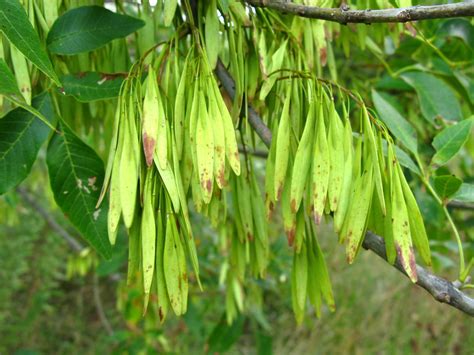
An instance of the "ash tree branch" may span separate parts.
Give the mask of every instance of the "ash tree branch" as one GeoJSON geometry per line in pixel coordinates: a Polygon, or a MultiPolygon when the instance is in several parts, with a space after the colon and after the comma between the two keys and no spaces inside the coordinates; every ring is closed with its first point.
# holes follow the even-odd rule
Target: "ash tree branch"
{"type": "MultiPolygon", "coordinates": [[[[418,280],[416,284],[424,289],[432,295],[434,299],[458,309],[467,314],[474,317],[474,299],[470,297],[461,291],[451,282],[433,274],[421,266],[416,265],[418,280]]],[[[249,104],[248,111],[248,121],[252,127],[268,148],[271,146],[272,134],[270,130],[265,124],[255,110],[249,104]]],[[[370,250],[385,260],[387,260],[385,249],[385,243],[381,237],[369,231],[365,236],[363,246],[365,249],[370,250]]],[[[222,62],[218,61],[216,69],[216,73],[222,85],[229,95],[233,98],[235,94],[235,83],[222,62]]],[[[406,275],[397,256],[395,264],[393,266],[406,275]]]]}
{"type": "MultiPolygon", "coordinates": [[[[468,296],[457,288],[453,283],[449,281],[432,274],[424,268],[418,265],[416,265],[418,280],[416,284],[424,289],[433,296],[433,298],[442,303],[448,304],[464,312],[469,315],[474,317],[474,299],[468,296]]],[[[364,238],[363,246],[364,248],[372,251],[384,260],[387,260],[385,244],[381,237],[369,231],[364,238]]],[[[397,256],[397,259],[393,266],[407,276],[397,256]]]]}
{"type": "Polygon", "coordinates": [[[292,14],[302,17],[325,20],[342,24],[353,23],[363,23],[367,24],[376,23],[394,23],[446,18],[465,17],[474,16],[474,1],[470,0],[456,3],[422,6],[421,5],[403,8],[381,9],[352,10],[345,6],[338,8],[324,8],[313,6],[308,6],[279,0],[275,1],[269,0],[245,0],[246,3],[254,7],[258,7],[276,10],[280,12],[292,14]]]}

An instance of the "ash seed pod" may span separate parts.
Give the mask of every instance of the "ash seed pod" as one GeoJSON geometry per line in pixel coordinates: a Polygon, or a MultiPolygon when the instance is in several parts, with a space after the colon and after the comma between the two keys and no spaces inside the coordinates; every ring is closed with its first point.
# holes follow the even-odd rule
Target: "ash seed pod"
{"type": "Polygon", "coordinates": [[[153,163],[153,157],[158,137],[159,114],[160,116],[159,107],[160,103],[158,98],[159,92],[155,73],[151,64],[150,66],[148,76],[146,80],[146,92],[143,103],[142,126],[142,135],[143,147],[146,163],[148,167],[151,167],[153,163]]]}

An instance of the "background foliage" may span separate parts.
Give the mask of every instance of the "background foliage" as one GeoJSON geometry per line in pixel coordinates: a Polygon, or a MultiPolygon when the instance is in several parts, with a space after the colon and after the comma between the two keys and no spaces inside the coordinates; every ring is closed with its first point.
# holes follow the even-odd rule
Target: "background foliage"
{"type": "MultiPolygon", "coordinates": [[[[0,94],[17,94],[11,105],[1,96],[0,142],[5,142],[7,129],[14,125],[19,133],[33,121],[34,129],[26,130],[29,145],[19,145],[9,159],[4,145],[0,145],[0,156],[11,163],[19,153],[30,157],[32,171],[12,174],[12,167],[0,171],[0,247],[0,293],[0,353],[83,353],[119,352],[142,353],[157,351],[175,352],[286,353],[378,352],[389,351],[410,352],[469,353],[474,347],[472,321],[454,309],[438,304],[381,260],[364,252],[352,267],[345,263],[342,249],[327,224],[321,225],[319,233],[332,281],[337,311],[331,314],[326,307],[318,320],[309,311],[302,326],[296,328],[291,308],[290,274],[292,259],[283,230],[275,224],[271,229],[273,257],[265,280],[250,280],[245,289],[246,311],[229,326],[225,320],[226,286],[219,283],[219,272],[227,257],[222,254],[218,234],[202,216],[191,214],[198,243],[204,293],[191,283],[189,309],[184,317],[168,319],[164,326],[158,323],[156,310],[152,309],[143,318],[141,290],[126,287],[127,239],[125,231],[121,230],[113,253],[89,236],[99,253],[113,256],[107,262],[92,249],[77,250],[37,212],[45,211],[69,234],[78,239],[80,248],[87,246],[79,235],[93,233],[85,225],[77,231],[77,223],[65,196],[54,197],[48,186],[57,176],[47,174],[51,166],[46,157],[46,123],[35,117],[36,111],[8,113],[15,105],[26,107],[18,92],[18,78],[8,76],[19,71],[6,52],[5,61],[0,60],[0,94]],[[27,176],[20,189],[13,188],[27,176]],[[39,205],[33,206],[28,197],[39,205]]],[[[474,201],[474,140],[472,136],[474,96],[472,57],[474,53],[474,28],[470,19],[447,19],[408,24],[391,33],[382,31],[386,24],[346,26],[340,32],[341,45],[333,46],[334,66],[323,67],[318,75],[359,93],[366,103],[376,111],[395,137],[400,148],[399,155],[421,208],[429,236],[435,272],[454,281],[459,275],[459,250],[442,206],[427,192],[430,185],[445,203],[462,238],[465,261],[474,257],[474,216],[471,208],[474,201]],[[350,44],[350,56],[346,56],[348,44],[342,43],[349,30],[367,37],[363,44],[350,44]],[[429,179],[428,185],[419,180],[420,161],[429,179]]],[[[34,20],[40,38],[33,32],[26,48],[19,48],[38,69],[60,85],[63,95],[59,96],[64,122],[70,127],[71,136],[55,137],[48,147],[60,155],[55,160],[101,171],[106,156],[118,91],[136,53],[148,45],[138,28],[151,20],[136,5],[118,1],[121,19],[111,17],[97,20],[100,10],[89,13],[79,7],[75,16],[83,16],[89,27],[122,24],[104,36],[81,42],[82,46],[65,46],[60,43],[72,22],[63,17],[61,21],[46,23],[51,29],[47,35],[39,19],[34,20]],[[63,155],[61,149],[70,146],[93,158],[91,162],[75,161],[63,155]],[[60,55],[54,63],[58,68],[67,67],[70,74],[58,77],[40,43],[46,43],[48,52],[60,55]],[[111,60],[127,49],[131,52],[128,60],[111,60]],[[106,78],[100,73],[115,73],[106,78]],[[105,78],[103,85],[95,85],[105,78]]],[[[33,106],[48,123],[57,122],[50,106],[33,85],[33,106]]],[[[5,22],[12,20],[13,2],[0,1],[0,27],[4,43],[15,34],[8,35],[5,22]]],[[[99,1],[63,1],[60,12],[88,4],[104,5],[99,1]]],[[[169,37],[169,28],[157,25],[156,43],[169,37]]],[[[259,179],[264,175],[264,161],[256,160],[259,179]]],[[[33,84],[42,75],[29,64],[33,84]]],[[[93,209],[98,193],[86,203],[93,209]]],[[[18,28],[29,27],[16,18],[18,28]]]]}

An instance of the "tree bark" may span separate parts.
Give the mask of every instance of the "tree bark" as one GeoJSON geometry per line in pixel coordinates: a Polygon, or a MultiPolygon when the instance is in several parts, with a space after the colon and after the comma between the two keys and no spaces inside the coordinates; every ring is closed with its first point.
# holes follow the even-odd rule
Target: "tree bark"
{"type": "Polygon", "coordinates": [[[314,6],[308,6],[289,2],[266,0],[245,0],[246,3],[252,6],[271,9],[281,12],[308,18],[319,19],[343,24],[352,23],[363,23],[367,24],[376,23],[400,23],[415,21],[444,18],[467,17],[474,16],[474,1],[470,0],[462,2],[438,5],[420,6],[414,6],[405,8],[352,10],[345,6],[338,8],[322,8],[314,6]]]}

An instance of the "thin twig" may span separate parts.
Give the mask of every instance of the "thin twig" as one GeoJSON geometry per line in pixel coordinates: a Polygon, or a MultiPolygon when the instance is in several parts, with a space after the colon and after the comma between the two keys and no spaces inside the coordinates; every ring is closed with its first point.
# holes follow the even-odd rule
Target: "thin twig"
{"type": "Polygon", "coordinates": [[[84,246],[80,243],[59,224],[44,207],[39,204],[36,199],[28,190],[23,187],[18,187],[16,191],[23,200],[28,205],[40,215],[50,227],[54,231],[67,242],[68,245],[75,251],[79,253],[84,249],[84,246]]]}
{"type": "Polygon", "coordinates": [[[465,210],[474,210],[474,205],[472,204],[456,201],[452,201],[448,203],[447,207],[450,208],[465,210]]]}
{"type": "MultiPolygon", "coordinates": [[[[24,187],[18,187],[16,190],[17,193],[21,198],[29,207],[35,211],[43,218],[50,228],[66,241],[66,242],[71,249],[78,254],[82,252],[86,247],[76,240],[77,239],[64,229],[54,218],[51,213],[38,203],[36,197],[24,187]]],[[[117,282],[121,279],[121,275],[118,273],[113,273],[108,276],[110,280],[117,282]]]]}
{"type": "Polygon", "coordinates": [[[240,153],[245,154],[249,154],[256,157],[263,158],[267,158],[268,156],[268,152],[264,150],[257,149],[253,150],[249,150],[244,147],[245,146],[239,145],[239,147],[238,148],[240,153]]]}
{"type": "MultiPolygon", "coordinates": [[[[432,274],[423,267],[416,265],[418,280],[416,284],[429,292],[437,301],[445,303],[471,316],[474,316],[474,300],[455,287],[451,282],[432,274]]],[[[248,119],[250,124],[254,129],[267,147],[271,146],[272,134],[270,130],[255,111],[249,105],[249,115],[248,119]]],[[[386,260],[385,245],[382,237],[367,231],[364,241],[363,246],[386,260]]],[[[227,92],[233,98],[235,93],[233,80],[225,68],[222,63],[218,62],[216,73],[227,92]]],[[[406,274],[397,257],[397,260],[394,265],[397,269],[406,274]]]]}
{"type": "Polygon", "coordinates": [[[93,278],[93,291],[94,303],[100,320],[105,329],[110,336],[114,334],[114,331],[109,321],[106,316],[103,306],[100,293],[100,288],[99,281],[98,277],[96,273],[94,273],[93,278]]]}
{"type": "Polygon", "coordinates": [[[245,0],[245,2],[252,6],[276,10],[280,12],[292,14],[303,17],[337,22],[342,24],[353,23],[363,23],[367,24],[376,23],[395,23],[445,18],[451,18],[467,16],[474,16],[474,2],[470,0],[462,2],[438,5],[416,6],[403,8],[381,9],[350,10],[347,4],[338,8],[324,8],[313,6],[308,6],[289,2],[266,0],[245,0]]]}

